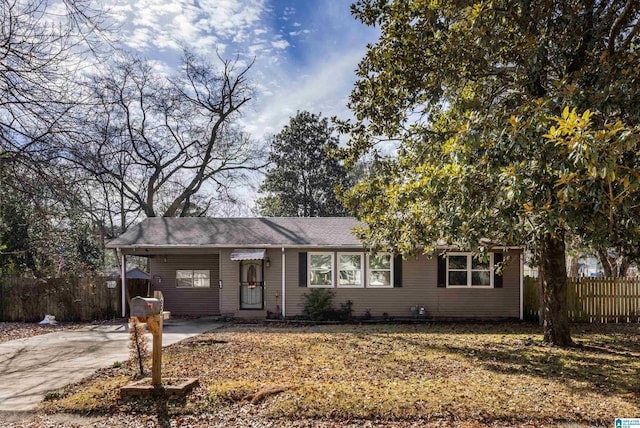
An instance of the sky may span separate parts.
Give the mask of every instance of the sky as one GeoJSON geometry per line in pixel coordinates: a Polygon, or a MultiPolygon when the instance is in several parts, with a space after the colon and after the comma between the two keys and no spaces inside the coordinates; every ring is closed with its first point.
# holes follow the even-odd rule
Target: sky
{"type": "Polygon", "coordinates": [[[350,12],[351,0],[116,0],[110,11],[120,23],[120,39],[129,49],[153,60],[158,68],[171,72],[179,63],[182,53],[182,46],[188,46],[197,53],[214,59],[217,51],[223,58],[232,58],[238,55],[245,61],[256,59],[249,76],[256,92],[252,104],[241,119],[241,124],[254,138],[262,140],[279,131],[298,110],[306,110],[328,116],[351,117],[346,105],[356,77],[354,71],[366,51],[366,45],[377,40],[378,30],[364,25],[355,19],[350,12]]]}

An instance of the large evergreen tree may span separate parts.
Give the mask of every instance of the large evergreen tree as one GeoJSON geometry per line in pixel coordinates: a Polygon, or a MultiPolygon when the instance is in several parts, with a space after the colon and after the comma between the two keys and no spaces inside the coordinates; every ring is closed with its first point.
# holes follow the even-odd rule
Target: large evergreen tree
{"type": "Polygon", "coordinates": [[[338,141],[327,119],[303,110],[297,113],[281,131],[273,137],[269,159],[271,165],[259,190],[267,196],[258,200],[259,213],[264,216],[291,216],[295,217],[330,216],[345,216],[347,211],[337,197],[336,188],[347,188],[348,180],[347,169],[332,154],[338,147],[338,141]]]}
{"type": "Polygon", "coordinates": [[[640,119],[639,2],[635,0],[463,0],[457,1],[359,0],[352,9],[362,23],[379,26],[382,34],[360,63],[350,105],[356,117],[355,123],[343,123],[343,130],[352,132],[347,157],[353,163],[363,154],[373,152],[379,139],[397,139],[400,143],[397,158],[379,161],[374,174],[363,180],[348,194],[348,204],[370,226],[361,233],[368,245],[405,253],[433,250],[435,242],[444,242],[481,252],[497,244],[527,244],[535,253],[540,264],[544,309],[545,340],[560,345],[572,345],[567,315],[566,291],[565,233],[569,232],[595,247],[625,247],[630,253],[640,237],[639,217],[638,126],[640,119]]]}

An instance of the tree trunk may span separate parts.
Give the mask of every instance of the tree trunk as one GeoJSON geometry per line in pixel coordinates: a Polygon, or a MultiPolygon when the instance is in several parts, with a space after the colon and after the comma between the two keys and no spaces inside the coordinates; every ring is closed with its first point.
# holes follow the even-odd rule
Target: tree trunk
{"type": "Polygon", "coordinates": [[[607,250],[598,247],[597,252],[598,258],[603,268],[604,274],[605,277],[610,278],[617,276],[617,266],[615,266],[615,260],[612,266],[612,261],[608,254],[607,250]]]}
{"type": "Polygon", "coordinates": [[[570,258],[570,263],[569,276],[572,277],[579,277],[580,275],[579,273],[580,265],[578,257],[574,257],[570,258]]]}
{"type": "Polygon", "coordinates": [[[542,244],[540,274],[539,278],[541,286],[543,306],[542,313],[544,332],[544,341],[558,346],[573,346],[575,342],[571,339],[568,317],[567,294],[567,279],[564,235],[553,237],[549,232],[543,236],[542,244]]]}
{"type": "Polygon", "coordinates": [[[621,258],[619,267],[618,272],[618,277],[622,278],[626,277],[631,264],[631,263],[628,257],[626,257],[622,256],[621,258]]]}

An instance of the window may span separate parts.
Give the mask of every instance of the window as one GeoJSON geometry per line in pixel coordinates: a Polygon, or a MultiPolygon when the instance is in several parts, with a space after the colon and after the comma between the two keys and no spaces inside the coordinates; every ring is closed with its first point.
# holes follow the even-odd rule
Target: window
{"type": "Polygon", "coordinates": [[[185,288],[210,288],[210,270],[176,270],[176,287],[185,288]]]}
{"type": "Polygon", "coordinates": [[[309,287],[316,287],[331,288],[334,286],[333,277],[333,270],[334,266],[333,253],[329,252],[325,252],[323,253],[309,253],[308,263],[309,281],[309,287]]]}
{"type": "Polygon", "coordinates": [[[488,288],[493,287],[493,253],[489,253],[489,260],[484,261],[480,261],[473,257],[472,253],[449,253],[446,258],[447,268],[447,287],[483,287],[488,288]]]}
{"type": "Polygon", "coordinates": [[[360,288],[364,287],[364,272],[363,253],[337,253],[338,261],[338,287],[349,288],[360,288]]]}
{"type": "Polygon", "coordinates": [[[393,287],[393,264],[392,255],[389,253],[378,253],[374,254],[368,255],[368,287],[393,287]]]}

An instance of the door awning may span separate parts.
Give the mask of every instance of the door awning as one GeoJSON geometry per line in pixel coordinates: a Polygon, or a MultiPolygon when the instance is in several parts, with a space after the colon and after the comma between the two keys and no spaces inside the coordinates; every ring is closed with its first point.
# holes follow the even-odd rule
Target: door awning
{"type": "Polygon", "coordinates": [[[266,251],[265,249],[235,249],[231,254],[230,259],[234,261],[247,260],[261,260],[265,259],[265,255],[266,251]]]}

